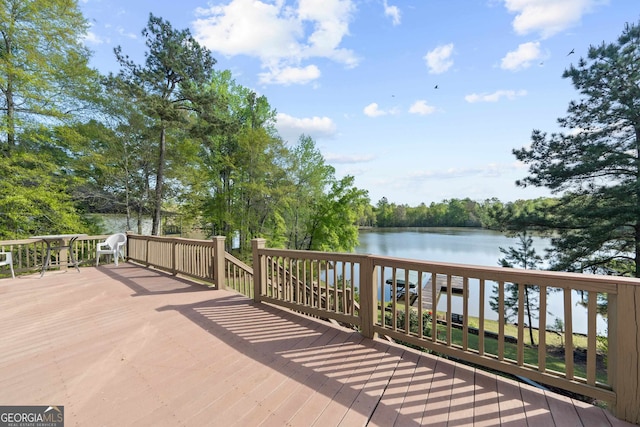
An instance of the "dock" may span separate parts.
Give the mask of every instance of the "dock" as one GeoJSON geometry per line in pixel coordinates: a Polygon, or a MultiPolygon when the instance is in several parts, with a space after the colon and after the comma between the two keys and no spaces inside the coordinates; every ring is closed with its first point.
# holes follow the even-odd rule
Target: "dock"
{"type": "MultiPolygon", "coordinates": [[[[432,275],[428,273],[428,278],[422,287],[422,304],[423,310],[433,310],[433,301],[434,301],[432,289],[432,275]]],[[[436,307],[441,293],[447,293],[447,275],[443,274],[436,274],[436,296],[435,294],[436,307]]],[[[451,276],[452,295],[463,296],[463,286],[462,277],[458,276],[451,276]]],[[[406,285],[405,281],[401,279],[396,279],[396,285],[397,289],[396,300],[400,302],[405,300],[406,285]]],[[[410,305],[416,309],[418,306],[418,293],[415,283],[409,281],[410,305]]],[[[393,282],[392,279],[387,279],[385,283],[392,286],[393,282]]]]}
{"type": "MultiPolygon", "coordinates": [[[[432,291],[432,275],[428,274],[428,279],[422,288],[422,306],[423,310],[434,310],[434,303],[433,305],[434,297],[432,291]]],[[[436,308],[441,293],[447,293],[447,275],[441,274],[436,274],[436,287],[435,304],[436,308]]],[[[456,276],[451,276],[451,288],[452,295],[458,295],[463,296],[464,293],[462,277],[456,276]]],[[[412,307],[418,308],[418,297],[412,303],[412,307]]]]}

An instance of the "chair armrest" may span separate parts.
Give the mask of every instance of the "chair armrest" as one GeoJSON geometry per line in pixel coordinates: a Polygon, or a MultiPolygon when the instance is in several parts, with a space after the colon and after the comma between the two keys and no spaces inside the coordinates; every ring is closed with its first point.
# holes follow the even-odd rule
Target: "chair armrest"
{"type": "Polygon", "coordinates": [[[99,243],[96,245],[96,249],[99,250],[101,250],[105,248],[105,247],[110,249],[110,246],[105,242],[101,243],[99,243]]]}

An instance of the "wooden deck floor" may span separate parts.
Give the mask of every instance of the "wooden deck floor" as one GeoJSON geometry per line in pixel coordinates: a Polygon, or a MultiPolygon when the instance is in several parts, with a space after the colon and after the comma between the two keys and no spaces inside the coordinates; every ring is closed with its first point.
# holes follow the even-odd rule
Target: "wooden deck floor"
{"type": "Polygon", "coordinates": [[[385,426],[450,425],[574,426],[629,425],[618,420],[602,409],[380,340],[365,340],[357,333],[262,304],[254,305],[250,300],[232,292],[212,290],[128,263],[66,272],[48,272],[41,280],[38,275],[0,280],[0,405],[64,405],[66,426],[132,425],[177,426],[353,426],[368,425],[385,426]]]}

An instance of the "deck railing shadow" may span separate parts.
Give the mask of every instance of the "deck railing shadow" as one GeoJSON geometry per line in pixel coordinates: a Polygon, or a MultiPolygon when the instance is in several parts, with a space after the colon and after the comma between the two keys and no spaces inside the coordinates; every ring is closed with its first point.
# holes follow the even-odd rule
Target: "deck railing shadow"
{"type": "Polygon", "coordinates": [[[180,293],[209,291],[211,288],[204,284],[197,283],[190,279],[177,277],[173,276],[173,282],[175,282],[175,286],[167,287],[166,282],[157,280],[157,274],[171,276],[170,274],[162,271],[157,271],[152,274],[145,274],[145,269],[140,269],[134,264],[121,264],[118,268],[98,267],[101,272],[112,279],[123,284],[128,287],[134,292],[133,296],[141,296],[165,294],[176,294],[180,293]],[[135,269],[141,273],[131,277],[130,273],[123,273],[128,269],[135,269]]]}
{"type": "MultiPolygon", "coordinates": [[[[241,295],[214,299],[193,304],[163,306],[157,311],[176,311],[226,344],[259,363],[270,367],[291,380],[285,405],[299,405],[316,398],[317,414],[305,413],[304,417],[315,416],[320,425],[345,425],[362,424],[415,426],[442,423],[450,426],[469,425],[483,421],[508,420],[516,425],[534,422],[544,425],[558,425],[546,408],[547,402],[559,406],[573,404],[561,396],[549,397],[523,388],[518,382],[505,380],[464,365],[379,340],[367,340],[361,334],[264,304],[256,304],[241,295]],[[510,400],[516,401],[518,405],[504,406],[510,400]]],[[[263,406],[269,403],[268,393],[278,393],[273,384],[266,382],[250,391],[263,406]]],[[[242,423],[242,419],[222,419],[215,420],[220,423],[242,423]]],[[[301,421],[294,419],[282,419],[282,425],[301,421]]],[[[251,419],[252,409],[248,408],[245,416],[251,419]]],[[[314,419],[305,419],[307,424],[312,424],[314,419]]]]}

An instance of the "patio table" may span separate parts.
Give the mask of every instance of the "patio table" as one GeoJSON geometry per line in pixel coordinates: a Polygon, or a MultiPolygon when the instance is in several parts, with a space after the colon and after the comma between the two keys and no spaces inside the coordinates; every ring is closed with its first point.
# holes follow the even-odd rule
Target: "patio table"
{"type": "Polygon", "coordinates": [[[86,237],[86,234],[59,234],[57,235],[49,235],[33,236],[29,238],[44,241],[47,247],[47,252],[45,261],[43,265],[40,277],[44,275],[45,271],[50,267],[51,257],[51,250],[58,251],[58,255],[64,249],[68,250],[71,263],[76,269],[79,272],[78,262],[73,253],[72,246],[75,241],[80,237],[86,237]]]}

